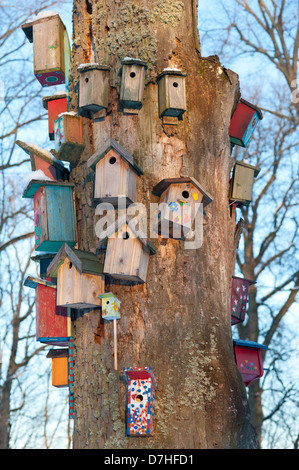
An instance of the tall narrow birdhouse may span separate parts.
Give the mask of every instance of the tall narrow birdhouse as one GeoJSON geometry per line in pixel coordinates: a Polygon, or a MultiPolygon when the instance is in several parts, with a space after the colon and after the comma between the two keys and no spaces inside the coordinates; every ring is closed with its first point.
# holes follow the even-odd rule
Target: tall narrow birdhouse
{"type": "Polygon", "coordinates": [[[248,300],[248,292],[249,286],[256,283],[256,282],[244,278],[240,278],[235,276],[232,277],[231,300],[231,324],[233,325],[244,321],[245,317],[248,300]]]}
{"type": "Polygon", "coordinates": [[[149,437],[154,435],[154,416],[155,394],[157,387],[156,381],[151,367],[129,367],[123,369],[127,383],[127,421],[126,433],[128,436],[145,437],[149,437]]]}
{"type": "Polygon", "coordinates": [[[147,68],[147,64],[138,59],[129,58],[127,57],[121,61],[121,73],[120,98],[120,103],[123,109],[123,112],[129,114],[138,114],[139,110],[142,108],[142,104],[144,95],[145,79],[145,73],[147,68]]]}
{"type": "Polygon", "coordinates": [[[76,242],[75,214],[73,196],[73,184],[61,182],[41,180],[31,180],[28,185],[23,194],[24,198],[34,198],[34,220],[35,242],[35,250],[49,252],[57,252],[65,242],[71,246],[75,246],[76,242]]]}
{"type": "Polygon", "coordinates": [[[100,294],[104,293],[105,289],[105,282],[103,274],[103,268],[97,256],[92,253],[70,248],[67,244],[64,244],[48,267],[47,273],[47,277],[57,278],[57,305],[77,309],[93,308],[101,306],[100,294]]]}
{"type": "Polygon", "coordinates": [[[59,346],[63,346],[67,345],[71,334],[71,318],[66,308],[61,308],[56,305],[56,285],[46,280],[28,276],[23,284],[26,286],[35,289],[36,307],[36,340],[42,343],[55,345],[59,346]]]}
{"type": "Polygon", "coordinates": [[[29,22],[23,25],[22,28],[29,42],[33,43],[34,74],[43,87],[64,84],[66,80],[67,70],[67,65],[70,59],[69,56],[70,52],[66,45],[68,41],[68,37],[66,29],[57,12],[45,11],[35,17],[29,22]]]}
{"type": "Polygon", "coordinates": [[[52,142],[55,139],[54,134],[54,123],[56,119],[58,119],[59,115],[68,111],[68,101],[67,94],[64,90],[63,92],[57,92],[50,96],[46,96],[42,98],[43,107],[48,111],[48,128],[49,138],[52,142]]]}
{"type": "Polygon", "coordinates": [[[154,227],[154,230],[165,238],[169,238],[184,239],[190,230],[201,202],[204,207],[209,204],[213,200],[209,193],[203,189],[198,181],[190,177],[185,178],[170,178],[160,181],[153,189],[152,193],[160,198],[158,212],[154,227]]]}
{"type": "Polygon", "coordinates": [[[241,99],[232,117],[230,124],[229,130],[230,142],[238,145],[243,147],[247,146],[252,135],[258,123],[263,117],[261,110],[256,106],[248,102],[243,99],[241,99]]]}
{"type": "Polygon", "coordinates": [[[83,134],[82,117],[73,112],[67,112],[59,115],[59,117],[54,122],[55,149],[57,153],[57,158],[60,160],[67,161],[74,164],[77,164],[81,156],[84,149],[83,134]]]}
{"type": "Polygon", "coordinates": [[[182,120],[186,109],[186,97],[185,80],[186,74],[178,69],[166,68],[157,76],[158,86],[159,112],[159,117],[163,119],[163,124],[177,124],[178,120],[182,120]]]}
{"type": "Polygon", "coordinates": [[[120,217],[117,221],[109,226],[106,232],[106,237],[102,242],[107,244],[104,266],[104,273],[110,277],[116,279],[140,283],[144,283],[146,279],[149,257],[155,253],[155,249],[151,243],[147,240],[145,235],[140,230],[136,230],[135,224],[131,222],[125,217],[120,217]]]}
{"type": "Polygon", "coordinates": [[[60,388],[69,386],[68,367],[68,349],[64,348],[62,349],[53,349],[49,351],[46,357],[52,359],[52,386],[60,388]]]}
{"type": "Polygon", "coordinates": [[[77,70],[80,74],[79,91],[79,114],[86,117],[92,117],[93,113],[98,113],[97,120],[99,120],[99,112],[101,115],[103,120],[105,119],[107,107],[108,107],[109,93],[109,77],[110,67],[97,64],[93,64],[81,64],[77,70]]]}
{"type": "Polygon", "coordinates": [[[246,386],[250,386],[252,382],[262,377],[264,373],[263,363],[261,349],[268,349],[267,346],[257,343],[249,341],[233,340],[233,344],[235,359],[236,364],[238,369],[241,374],[243,381],[246,386]]]}
{"type": "Polygon", "coordinates": [[[88,159],[87,166],[93,169],[95,172],[94,199],[98,202],[107,202],[113,204],[116,208],[120,198],[125,199],[127,206],[137,201],[137,188],[138,178],[143,172],[126,149],[125,149],[111,137],[97,152],[88,159]]]}
{"type": "Polygon", "coordinates": [[[252,190],[254,182],[254,178],[258,176],[260,169],[245,162],[237,161],[234,166],[233,171],[232,177],[230,183],[230,200],[238,203],[238,206],[243,205],[247,205],[251,202],[252,198],[252,190]]]}

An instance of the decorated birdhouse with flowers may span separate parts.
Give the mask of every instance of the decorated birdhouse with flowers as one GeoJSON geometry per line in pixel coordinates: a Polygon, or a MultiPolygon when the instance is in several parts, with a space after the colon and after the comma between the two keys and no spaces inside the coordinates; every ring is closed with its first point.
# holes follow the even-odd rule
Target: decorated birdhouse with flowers
{"type": "Polygon", "coordinates": [[[186,110],[186,97],[185,78],[187,74],[176,68],[166,68],[157,76],[158,86],[159,112],[159,117],[163,119],[163,124],[172,124],[177,125],[178,121],[183,119],[183,115],[186,110]]]}
{"type": "Polygon", "coordinates": [[[246,147],[248,144],[258,123],[263,117],[261,110],[256,106],[243,99],[241,99],[232,117],[230,124],[229,131],[230,141],[232,144],[236,144],[242,147],[246,147]]]}
{"type": "Polygon", "coordinates": [[[155,378],[151,367],[129,367],[123,369],[127,383],[127,423],[126,432],[128,436],[145,437],[149,437],[154,435],[154,413],[155,393],[157,389],[156,379],[155,378]]]}
{"type": "Polygon", "coordinates": [[[57,159],[65,161],[75,164],[77,164],[81,156],[85,146],[83,140],[83,134],[82,117],[71,111],[60,114],[54,122],[55,149],[57,153],[57,159]]]}
{"type": "Polygon", "coordinates": [[[141,109],[144,95],[145,79],[145,73],[147,68],[147,64],[139,59],[127,57],[121,61],[122,68],[120,72],[121,76],[120,93],[119,101],[124,113],[129,114],[138,114],[140,109],[141,109]]]}
{"type": "Polygon", "coordinates": [[[56,119],[58,119],[59,115],[63,113],[68,111],[68,94],[64,91],[60,91],[62,92],[57,92],[52,95],[43,97],[42,100],[43,106],[48,112],[48,128],[49,138],[52,142],[55,139],[54,134],[54,123],[56,119]]]}
{"type": "Polygon", "coordinates": [[[99,296],[102,301],[102,319],[109,321],[113,321],[114,337],[114,369],[117,370],[117,325],[116,320],[120,320],[120,312],[119,310],[121,302],[119,300],[113,293],[109,292],[109,293],[100,294],[99,296]]]}
{"type": "Polygon", "coordinates": [[[232,277],[231,300],[231,324],[234,325],[238,323],[243,322],[245,319],[246,310],[248,302],[248,290],[251,285],[256,283],[256,282],[244,278],[240,278],[235,276],[232,277]]]}
{"type": "Polygon", "coordinates": [[[94,113],[97,113],[97,120],[100,120],[100,115],[104,121],[108,107],[109,93],[109,77],[110,67],[94,63],[87,63],[85,64],[81,64],[78,68],[78,72],[80,73],[79,90],[79,114],[85,117],[89,118],[94,116],[94,113]]]}
{"type": "Polygon", "coordinates": [[[233,168],[232,177],[230,181],[230,200],[237,204],[238,208],[243,205],[247,205],[251,202],[252,198],[252,192],[254,181],[254,179],[259,175],[260,169],[247,163],[243,161],[236,161],[233,168]]]}
{"type": "Polygon", "coordinates": [[[46,357],[52,359],[52,385],[58,388],[67,387],[69,386],[68,355],[68,348],[60,348],[58,349],[53,349],[49,351],[46,357]]]}
{"type": "Polygon", "coordinates": [[[205,207],[213,200],[211,196],[201,185],[198,181],[191,177],[184,178],[172,178],[164,179],[157,184],[153,189],[152,194],[160,197],[160,201],[157,215],[154,226],[154,231],[166,238],[184,239],[190,230],[194,221],[201,204],[205,207]]]}
{"type": "Polygon", "coordinates": [[[262,377],[264,373],[262,354],[262,350],[268,349],[267,346],[257,343],[249,341],[233,340],[233,345],[235,360],[237,367],[241,374],[243,381],[246,386],[250,386],[252,382],[262,377]]]}

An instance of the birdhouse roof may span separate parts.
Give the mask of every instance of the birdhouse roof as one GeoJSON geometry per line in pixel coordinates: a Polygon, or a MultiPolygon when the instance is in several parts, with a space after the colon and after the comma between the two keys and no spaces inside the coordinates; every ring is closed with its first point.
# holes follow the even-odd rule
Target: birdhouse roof
{"type": "Polygon", "coordinates": [[[187,75],[187,73],[183,72],[179,69],[175,68],[164,68],[162,72],[158,74],[157,78],[157,82],[158,81],[163,77],[167,75],[171,75],[178,76],[186,77],[187,75]]]}
{"type": "Polygon", "coordinates": [[[42,98],[42,102],[44,109],[48,110],[48,102],[50,101],[54,101],[60,99],[66,98],[68,97],[68,93],[66,91],[62,90],[50,95],[45,96],[42,98]]]}
{"type": "Polygon", "coordinates": [[[68,357],[69,353],[69,352],[68,348],[60,348],[58,349],[53,349],[49,350],[49,351],[46,357],[49,358],[61,358],[68,357]]]}
{"type": "Polygon", "coordinates": [[[111,137],[103,144],[103,145],[100,149],[89,158],[87,162],[87,166],[92,168],[94,171],[98,162],[105,157],[108,152],[112,149],[125,161],[129,164],[134,171],[139,175],[142,175],[143,173],[142,169],[140,168],[134,160],[131,154],[117,142],[111,137]]]}
{"type": "Polygon", "coordinates": [[[262,120],[263,119],[263,115],[261,109],[255,105],[254,105],[251,103],[250,103],[242,98],[241,98],[240,102],[241,102],[246,105],[250,107],[256,111],[257,111],[258,114],[260,119],[262,120]]]}
{"type": "Polygon", "coordinates": [[[155,377],[153,373],[152,367],[126,367],[128,368],[123,368],[124,373],[127,381],[131,380],[142,379],[146,379],[151,378],[153,382],[155,389],[157,389],[157,383],[155,377]]]}
{"type": "Polygon", "coordinates": [[[48,186],[65,187],[69,187],[73,188],[75,184],[71,183],[60,182],[52,180],[38,180],[32,179],[28,184],[24,192],[22,197],[25,198],[33,198],[37,190],[42,186],[48,186]]]}
{"type": "Polygon", "coordinates": [[[107,65],[101,65],[97,63],[83,63],[85,64],[80,64],[78,68],[77,69],[79,73],[88,72],[86,71],[95,70],[103,70],[110,71],[111,67],[107,65]]]}
{"type": "Polygon", "coordinates": [[[54,18],[59,18],[62,24],[63,24],[60,17],[58,13],[53,11],[48,11],[50,12],[44,11],[46,12],[40,12],[41,14],[36,16],[30,21],[22,25],[22,28],[26,36],[30,43],[34,42],[33,41],[33,25],[48,21],[54,18]]]}
{"type": "Polygon", "coordinates": [[[145,67],[146,70],[147,68],[147,63],[143,61],[142,60],[137,58],[125,57],[125,58],[121,60],[121,64],[124,65],[136,65],[145,67]]]}
{"type": "Polygon", "coordinates": [[[43,279],[37,278],[30,276],[28,276],[25,281],[24,284],[24,286],[36,289],[38,285],[42,285],[56,289],[56,285],[53,283],[49,281],[43,279]]]}
{"type": "Polygon", "coordinates": [[[209,203],[213,201],[213,199],[211,195],[205,190],[195,178],[191,177],[184,177],[180,178],[170,178],[161,180],[153,189],[151,193],[157,196],[161,196],[161,195],[170,185],[175,184],[190,183],[194,185],[201,193],[203,196],[202,203],[203,201],[204,206],[208,205],[209,203]]]}
{"type": "Polygon", "coordinates": [[[247,163],[243,161],[236,161],[234,166],[238,165],[243,166],[250,169],[254,170],[254,177],[257,177],[260,171],[260,168],[254,166],[247,163]]]}
{"type": "Polygon", "coordinates": [[[245,281],[250,283],[250,285],[252,284],[256,284],[256,281],[253,281],[245,278],[241,278],[236,276],[232,276],[233,279],[236,279],[241,281],[245,281]]]}
{"type": "MultiPolygon", "coordinates": [[[[29,155],[30,155],[31,161],[31,165],[33,165],[32,158],[33,156],[37,156],[51,165],[63,171],[68,171],[64,166],[62,162],[58,161],[48,150],[44,149],[37,145],[30,142],[28,143],[23,142],[17,139],[16,144],[20,147],[29,155]]],[[[34,170],[36,169],[32,167],[33,171],[34,170]]]]}
{"type": "Polygon", "coordinates": [[[93,253],[80,250],[76,249],[71,249],[65,242],[64,244],[49,265],[47,271],[46,277],[57,277],[57,273],[59,268],[64,262],[67,257],[71,261],[81,275],[83,273],[98,275],[102,275],[103,271],[103,266],[100,262],[97,256],[93,253]]]}
{"type": "Polygon", "coordinates": [[[238,346],[245,347],[249,347],[261,349],[268,349],[268,346],[254,342],[250,341],[238,340],[233,340],[233,344],[238,346]]]}

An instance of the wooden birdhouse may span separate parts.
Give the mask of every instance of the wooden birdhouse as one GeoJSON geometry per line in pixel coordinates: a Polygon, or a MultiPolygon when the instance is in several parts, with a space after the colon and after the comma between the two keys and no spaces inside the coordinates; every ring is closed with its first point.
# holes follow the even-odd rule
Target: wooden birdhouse
{"type": "Polygon", "coordinates": [[[46,180],[31,180],[28,185],[23,194],[24,198],[34,198],[34,220],[35,242],[35,250],[49,252],[57,252],[65,242],[71,246],[75,246],[76,242],[75,214],[73,196],[73,184],[69,183],[46,180]]]}
{"type": "Polygon", "coordinates": [[[39,274],[40,278],[45,279],[54,283],[56,283],[56,279],[52,280],[51,278],[46,278],[47,269],[49,265],[55,256],[55,253],[40,253],[42,254],[35,255],[31,257],[31,261],[32,260],[38,263],[39,263],[39,274]]]}
{"type": "Polygon", "coordinates": [[[43,87],[64,84],[66,80],[66,76],[68,72],[67,67],[70,60],[70,51],[68,45],[68,37],[66,29],[58,13],[45,11],[33,18],[33,20],[23,25],[22,28],[29,42],[33,43],[34,74],[43,87]]]}
{"type": "Polygon", "coordinates": [[[264,372],[262,356],[261,349],[268,349],[267,346],[257,343],[249,341],[233,340],[233,346],[235,358],[236,365],[241,374],[243,381],[246,386],[250,386],[252,382],[262,377],[264,372]]]}
{"type": "Polygon", "coordinates": [[[127,383],[127,421],[126,434],[129,436],[137,436],[149,437],[154,435],[154,416],[155,394],[157,387],[156,381],[151,367],[130,367],[126,368],[123,368],[127,383]]]}
{"type": "Polygon", "coordinates": [[[237,206],[247,205],[251,202],[252,198],[252,190],[254,182],[254,178],[258,176],[260,169],[245,162],[237,161],[234,166],[232,176],[230,183],[230,200],[238,203],[237,206]]]}
{"type": "Polygon", "coordinates": [[[159,112],[159,117],[163,119],[163,124],[172,124],[176,125],[178,121],[183,119],[183,115],[186,110],[186,100],[185,77],[188,75],[177,69],[166,68],[157,76],[158,86],[159,112]]]}
{"type": "Polygon", "coordinates": [[[116,320],[120,320],[120,311],[119,313],[120,302],[118,298],[112,293],[106,293],[99,295],[102,301],[102,318],[109,321],[113,321],[114,333],[114,369],[117,370],[117,329],[116,320]]]}
{"type": "Polygon", "coordinates": [[[116,279],[140,283],[144,283],[146,279],[149,257],[155,253],[155,249],[142,232],[136,228],[134,223],[130,222],[125,216],[119,218],[116,222],[111,224],[107,229],[105,237],[102,242],[106,247],[104,267],[104,273],[110,277],[116,279]]]}
{"type": "Polygon", "coordinates": [[[232,117],[230,124],[229,131],[230,141],[232,144],[236,144],[243,147],[247,146],[252,135],[258,123],[263,117],[261,110],[256,106],[248,102],[243,99],[241,99],[232,117]]]}
{"type": "Polygon", "coordinates": [[[46,177],[50,178],[55,181],[58,180],[68,181],[69,177],[69,170],[64,167],[63,163],[59,161],[47,150],[43,149],[37,145],[32,143],[27,143],[17,140],[16,142],[30,157],[31,167],[32,171],[36,171],[41,170],[46,177]]]}
{"type": "Polygon", "coordinates": [[[60,346],[66,346],[71,336],[71,319],[67,309],[56,306],[56,285],[46,280],[28,276],[23,284],[26,286],[35,289],[36,307],[36,340],[42,343],[60,346]]]}
{"type": "Polygon", "coordinates": [[[100,294],[104,293],[105,289],[105,282],[103,274],[103,268],[97,256],[92,253],[70,248],[67,244],[64,244],[54,258],[48,267],[47,273],[47,277],[57,278],[57,305],[77,309],[93,308],[101,306],[100,294]]]}
{"type": "Polygon", "coordinates": [[[256,282],[244,278],[240,278],[235,276],[232,277],[231,300],[231,324],[233,325],[244,321],[245,317],[248,300],[248,292],[249,286],[256,283],[256,282]]]}
{"type": "Polygon", "coordinates": [[[187,177],[185,178],[170,178],[160,181],[153,189],[152,193],[160,198],[159,208],[154,227],[154,230],[165,238],[169,238],[184,239],[190,230],[195,218],[196,214],[199,209],[199,204],[202,203],[204,207],[214,200],[206,190],[205,191],[195,178],[187,177]]]}
{"type": "Polygon", "coordinates": [[[60,388],[69,386],[68,365],[68,349],[65,348],[61,349],[53,349],[49,351],[46,357],[52,359],[52,386],[60,388]]]}
{"type": "Polygon", "coordinates": [[[57,153],[57,158],[60,160],[67,161],[74,164],[77,164],[81,156],[84,149],[83,134],[82,117],[73,112],[67,112],[59,115],[59,117],[54,122],[55,149],[57,153]]]}
{"type": "Polygon", "coordinates": [[[57,92],[50,96],[46,96],[42,98],[43,107],[48,111],[48,125],[49,138],[52,142],[55,140],[54,133],[54,123],[56,119],[58,119],[59,115],[68,111],[68,100],[67,93],[63,91],[64,92],[57,92]]]}
{"type": "Polygon", "coordinates": [[[106,111],[108,106],[109,94],[109,75],[110,67],[97,64],[93,64],[81,64],[77,70],[80,74],[79,91],[79,114],[86,117],[90,117],[95,113],[97,113],[97,120],[100,120],[100,114],[103,121],[106,115],[106,111]]]}
{"type": "Polygon", "coordinates": [[[120,198],[125,199],[127,206],[137,201],[137,188],[138,178],[143,172],[126,149],[125,149],[111,137],[97,152],[88,159],[87,166],[93,169],[95,172],[94,199],[98,202],[107,202],[117,207],[120,198]]]}
{"type": "Polygon", "coordinates": [[[147,64],[138,59],[126,58],[121,61],[121,73],[120,98],[120,103],[123,109],[123,112],[129,114],[138,114],[140,109],[142,108],[142,104],[144,95],[145,79],[145,73],[147,68],[147,64]]]}

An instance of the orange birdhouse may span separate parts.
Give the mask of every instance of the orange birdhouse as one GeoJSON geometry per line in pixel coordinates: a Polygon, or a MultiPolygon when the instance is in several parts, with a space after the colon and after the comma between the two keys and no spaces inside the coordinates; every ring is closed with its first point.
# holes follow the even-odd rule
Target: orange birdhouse
{"type": "Polygon", "coordinates": [[[46,357],[52,359],[52,386],[60,388],[64,387],[68,387],[68,349],[64,348],[60,349],[53,349],[49,351],[46,357]]]}

